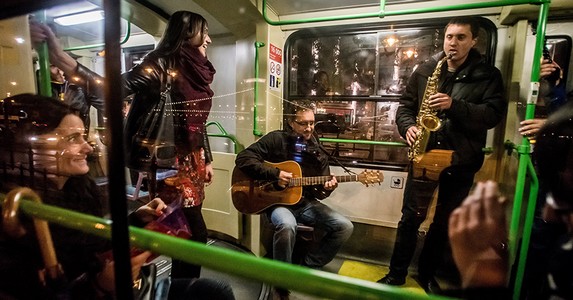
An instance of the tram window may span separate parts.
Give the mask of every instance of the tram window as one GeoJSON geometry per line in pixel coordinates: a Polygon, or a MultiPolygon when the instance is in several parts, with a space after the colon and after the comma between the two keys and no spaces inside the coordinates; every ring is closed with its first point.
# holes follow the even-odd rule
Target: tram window
{"type": "MultiPolygon", "coordinates": [[[[395,123],[395,114],[398,107],[398,99],[404,91],[409,77],[418,65],[443,50],[444,27],[450,19],[429,21],[425,24],[388,24],[377,27],[333,27],[309,30],[300,30],[290,36],[286,44],[286,80],[285,95],[288,100],[305,99],[316,100],[316,131],[322,137],[352,140],[365,140],[395,142],[404,142],[398,133],[395,123]]],[[[347,143],[323,143],[338,157],[355,161],[397,164],[407,164],[407,149],[375,145],[347,143]]],[[[497,38],[495,25],[487,19],[479,18],[481,27],[476,47],[492,64],[494,53],[494,46],[497,38]]]]}

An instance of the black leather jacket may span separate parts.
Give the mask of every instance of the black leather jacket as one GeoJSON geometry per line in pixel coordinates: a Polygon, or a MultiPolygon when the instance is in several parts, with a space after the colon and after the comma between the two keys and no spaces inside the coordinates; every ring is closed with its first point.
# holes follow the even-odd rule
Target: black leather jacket
{"type": "Polygon", "coordinates": [[[90,107],[92,106],[102,113],[104,112],[104,103],[103,98],[93,91],[98,89],[91,86],[94,84],[99,85],[98,83],[92,82],[82,79],[84,78],[74,76],[74,80],[70,81],[66,80],[64,83],[52,82],[51,84],[53,97],[63,100],[67,104],[74,109],[79,111],[80,115],[85,127],[89,129],[90,123],[90,107]]]}
{"type": "MultiPolygon", "coordinates": [[[[488,129],[495,127],[505,116],[507,108],[507,102],[504,96],[503,82],[500,71],[496,68],[486,63],[477,50],[471,49],[466,60],[451,77],[448,84],[444,84],[447,71],[447,64],[444,64],[439,83],[439,91],[444,92],[451,96],[453,100],[451,107],[439,115],[443,123],[443,127],[431,135],[427,149],[445,149],[454,150],[452,165],[463,166],[475,172],[480,169],[484,158],[484,154],[482,149],[485,145],[488,129]]],[[[397,112],[396,122],[401,136],[405,138],[408,128],[415,125],[420,102],[423,98],[427,82],[439,60],[445,56],[442,52],[432,57],[428,62],[419,66],[411,75],[405,92],[400,100],[401,104],[397,112]]]]}
{"type": "MultiPolygon", "coordinates": [[[[162,82],[166,75],[168,67],[176,64],[176,60],[168,61],[165,58],[155,57],[148,55],[143,62],[122,75],[122,95],[120,99],[124,99],[130,95],[134,95],[133,101],[126,122],[124,135],[126,139],[126,145],[130,145],[131,139],[137,131],[139,124],[134,119],[148,112],[151,108],[160,98],[160,93],[162,89],[162,82]]],[[[208,139],[206,128],[203,126],[198,138],[193,139],[196,143],[192,147],[202,147],[205,152],[205,159],[207,164],[212,162],[213,158],[208,139]]],[[[96,82],[103,79],[98,75],[82,65],[78,63],[77,75],[89,81],[96,82]]],[[[178,91],[176,84],[173,84],[171,93],[173,102],[181,101],[185,99],[182,94],[178,91]]],[[[190,133],[180,132],[180,134],[185,135],[190,133]]]]}

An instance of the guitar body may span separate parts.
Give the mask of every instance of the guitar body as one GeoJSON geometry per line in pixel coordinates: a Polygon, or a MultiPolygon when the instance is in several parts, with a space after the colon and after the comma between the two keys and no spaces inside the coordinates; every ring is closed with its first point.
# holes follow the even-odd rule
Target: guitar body
{"type": "MultiPolygon", "coordinates": [[[[256,180],[252,179],[235,167],[232,176],[232,200],[235,207],[238,211],[247,214],[257,214],[274,205],[293,205],[299,202],[302,196],[302,186],[294,186],[281,190],[275,190],[274,181],[264,180],[256,180]]],[[[300,167],[295,161],[287,161],[279,163],[264,162],[268,165],[293,174],[293,178],[298,178],[302,177],[302,172],[300,167]]]]}

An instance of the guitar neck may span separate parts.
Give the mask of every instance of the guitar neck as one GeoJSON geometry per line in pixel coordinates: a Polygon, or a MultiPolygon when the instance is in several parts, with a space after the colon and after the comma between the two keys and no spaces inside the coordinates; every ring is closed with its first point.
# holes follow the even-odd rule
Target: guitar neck
{"type": "MultiPolygon", "coordinates": [[[[294,178],[290,179],[289,183],[289,187],[303,186],[323,184],[328,181],[331,180],[332,176],[315,176],[313,177],[304,177],[294,178]]],[[[353,182],[358,181],[358,175],[344,175],[342,176],[334,176],[339,183],[348,182],[353,182]]]]}

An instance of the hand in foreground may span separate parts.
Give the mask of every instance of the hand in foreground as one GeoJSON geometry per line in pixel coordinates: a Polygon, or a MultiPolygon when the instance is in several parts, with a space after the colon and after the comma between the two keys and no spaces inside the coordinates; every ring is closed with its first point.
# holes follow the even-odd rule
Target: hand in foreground
{"type": "MultiPolygon", "coordinates": [[[[115,290],[115,281],[114,264],[113,260],[106,260],[103,267],[101,272],[97,274],[95,280],[95,284],[100,292],[105,293],[113,293],[115,290]]],[[[152,254],[150,251],[145,251],[140,254],[131,258],[132,276],[133,280],[138,280],[141,268],[152,254]]]]}
{"type": "Polygon", "coordinates": [[[537,119],[532,119],[524,120],[520,122],[520,128],[518,129],[520,134],[529,138],[534,138],[537,133],[538,133],[540,129],[544,124],[546,120],[547,119],[535,118],[537,119]]]}
{"type": "Polygon", "coordinates": [[[168,206],[159,198],[154,198],[153,200],[137,209],[134,213],[142,222],[147,223],[152,221],[163,214],[163,210],[168,206]]]}
{"type": "Polygon", "coordinates": [[[449,235],[454,260],[460,272],[463,287],[500,287],[506,285],[508,270],[508,259],[506,243],[507,237],[505,210],[505,198],[499,195],[498,186],[494,181],[479,182],[476,187],[464,201],[461,206],[454,210],[449,219],[449,235]]]}

